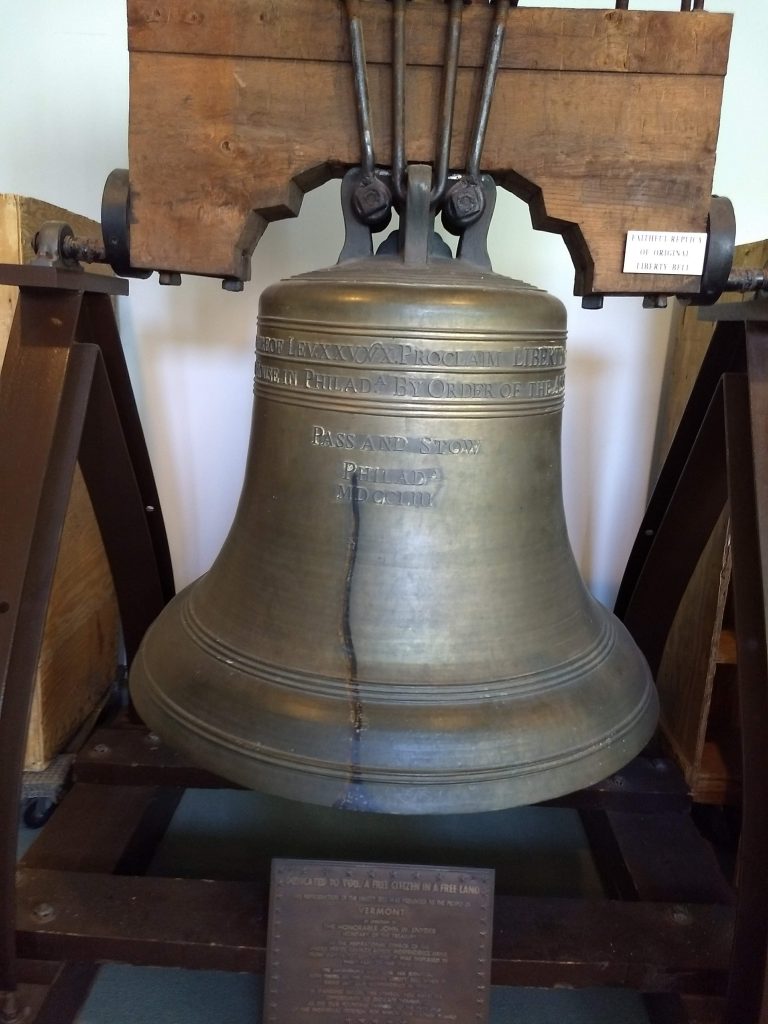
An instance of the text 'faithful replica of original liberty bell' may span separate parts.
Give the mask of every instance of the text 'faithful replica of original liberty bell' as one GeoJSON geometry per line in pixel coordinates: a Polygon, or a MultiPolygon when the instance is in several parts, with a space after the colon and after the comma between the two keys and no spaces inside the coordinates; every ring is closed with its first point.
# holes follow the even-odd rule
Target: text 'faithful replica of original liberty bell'
{"type": "Polygon", "coordinates": [[[497,809],[551,798],[600,780],[636,756],[654,731],[658,706],[646,663],[622,625],[590,596],[579,574],[567,537],[561,490],[560,440],[565,364],[565,312],[558,299],[484,268],[483,223],[466,230],[458,260],[433,235],[428,168],[409,168],[408,202],[399,248],[285,281],[265,291],[260,308],[253,430],[243,491],[231,533],[211,570],[171,602],[146,636],[131,673],[132,694],[142,716],[163,738],[212,771],[243,785],[296,799],[351,809],[403,813],[467,812],[497,809]]]}

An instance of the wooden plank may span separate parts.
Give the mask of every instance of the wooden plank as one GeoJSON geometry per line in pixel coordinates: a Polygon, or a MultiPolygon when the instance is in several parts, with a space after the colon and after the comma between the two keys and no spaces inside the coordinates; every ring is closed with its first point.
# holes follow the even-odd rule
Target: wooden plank
{"type": "Polygon", "coordinates": [[[724,999],[712,996],[682,996],[674,994],[645,994],[643,998],[644,1009],[650,1024],[723,1024],[724,999]]]}
{"type": "MultiPolygon", "coordinates": [[[[113,787],[79,784],[72,789],[21,861],[24,866],[37,869],[56,869],[75,872],[113,872],[118,866],[146,820],[156,818],[155,806],[166,801],[165,795],[154,787],[113,787]]],[[[157,838],[155,828],[152,838],[157,838]]]]}
{"type": "MultiPolygon", "coordinates": [[[[132,192],[132,260],[136,266],[224,276],[248,276],[248,256],[270,220],[298,215],[303,193],[359,162],[357,121],[340,4],[319,4],[308,17],[306,4],[243,0],[222,4],[145,3],[132,0],[130,157],[132,192]]],[[[535,227],[564,234],[577,268],[577,291],[631,294],[659,291],[682,293],[699,290],[698,277],[623,274],[625,235],[630,229],[706,231],[731,16],[663,12],[555,11],[522,7],[514,11],[488,129],[482,166],[503,185],[530,203],[535,227]]],[[[443,4],[413,2],[412,63],[407,70],[409,161],[433,160],[441,85],[443,4]]],[[[371,22],[366,48],[373,55],[369,78],[378,163],[389,165],[391,148],[388,4],[373,0],[363,6],[371,22]]],[[[467,10],[467,33],[459,75],[451,168],[464,168],[490,11],[478,4],[467,10]]]]}
{"type": "MultiPolygon", "coordinates": [[[[96,706],[115,677],[119,634],[119,618],[112,580],[98,527],[80,470],[75,475],[48,610],[43,647],[38,664],[25,760],[25,770],[41,770],[60,750],[96,706]]],[[[61,220],[70,224],[76,232],[85,237],[101,236],[97,223],[35,199],[4,193],[0,197],[0,262],[22,263],[33,258],[32,239],[45,220],[61,220]]],[[[0,285],[0,366],[4,355],[19,292],[16,287],[0,285]]],[[[110,273],[105,266],[100,271],[110,273]]]]}
{"type": "Polygon", "coordinates": [[[79,753],[73,767],[73,776],[78,782],[98,783],[102,785],[179,786],[190,788],[241,788],[234,784],[196,766],[181,754],[161,743],[155,735],[147,732],[146,727],[98,728],[79,753]]]}
{"type": "MultiPolygon", "coordinates": [[[[533,8],[523,6],[512,12],[500,61],[501,69],[631,72],[697,75],[701,74],[724,75],[727,69],[731,16],[698,11],[681,19],[675,12],[654,12],[533,8]],[[669,44],[659,48],[650,41],[662,36],[669,44]]],[[[129,47],[133,51],[315,61],[346,62],[350,60],[346,17],[341,0],[280,0],[279,14],[272,0],[195,0],[128,0],[129,47]]],[[[409,65],[443,66],[446,10],[434,3],[415,0],[407,10],[406,60],[409,65]]],[[[391,63],[391,8],[382,0],[361,2],[368,63],[391,63]]],[[[490,19],[486,4],[475,4],[464,12],[460,58],[461,67],[484,67],[490,19]]]]}
{"type": "Polygon", "coordinates": [[[725,804],[735,805],[740,803],[742,795],[740,753],[738,745],[738,732],[729,737],[723,737],[720,741],[708,740],[704,743],[700,763],[693,782],[692,795],[696,802],[721,806],[725,804]]]}
{"type": "Polygon", "coordinates": [[[713,532],[687,587],[669,634],[656,681],[661,703],[660,723],[666,738],[683,769],[689,784],[693,787],[700,765],[706,734],[715,676],[717,648],[731,573],[730,549],[726,542],[729,528],[728,513],[724,510],[717,527],[713,532]]]}
{"type": "Polygon", "coordinates": [[[722,629],[719,636],[716,658],[718,664],[733,665],[737,664],[736,649],[736,639],[735,632],[731,629],[722,629]]]}
{"type": "Polygon", "coordinates": [[[711,903],[734,904],[735,896],[722,871],[710,844],[700,833],[687,813],[662,812],[648,813],[630,813],[619,811],[582,810],[580,814],[597,870],[606,893],[611,899],[665,901],[678,900],[689,903],[711,903]]]}
{"type": "MultiPolygon", "coordinates": [[[[18,879],[20,954],[39,958],[115,960],[137,964],[237,971],[263,971],[266,934],[267,888],[259,883],[123,877],[22,869],[18,879]],[[54,911],[50,921],[40,921],[34,910],[43,902],[54,911]]],[[[496,899],[492,976],[495,984],[564,985],[572,986],[617,985],[655,991],[720,992],[724,983],[730,955],[732,912],[728,907],[513,897],[500,896],[496,899]]]]}
{"type": "Polygon", "coordinates": [[[101,700],[116,676],[120,623],[111,575],[93,510],[79,466],[73,481],[71,500],[61,537],[61,547],[47,613],[44,642],[38,666],[25,766],[28,771],[43,768],[77,730],[101,700]]]}
{"type": "Polygon", "coordinates": [[[622,812],[608,812],[607,817],[635,886],[636,897],[642,900],[705,904],[718,903],[729,905],[735,904],[735,894],[723,875],[713,849],[701,835],[688,814],[630,814],[622,812]]]}
{"type": "Polygon", "coordinates": [[[74,1024],[89,994],[98,973],[98,965],[85,963],[64,963],[61,967],[55,980],[47,992],[41,1006],[30,1016],[30,1024],[74,1024]]]}

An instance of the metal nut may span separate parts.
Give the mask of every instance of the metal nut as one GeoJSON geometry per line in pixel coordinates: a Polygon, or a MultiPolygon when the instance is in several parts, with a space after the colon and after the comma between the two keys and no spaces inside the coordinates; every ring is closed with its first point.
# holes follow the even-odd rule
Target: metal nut
{"type": "Polygon", "coordinates": [[[392,198],[389,190],[385,184],[376,177],[363,179],[355,190],[352,200],[353,209],[359,220],[375,230],[381,230],[388,224],[391,217],[392,198]]]}
{"type": "Polygon", "coordinates": [[[476,222],[483,214],[485,207],[485,196],[481,184],[470,178],[462,178],[451,187],[446,196],[443,212],[443,220],[447,228],[453,231],[462,230],[476,222]]]}

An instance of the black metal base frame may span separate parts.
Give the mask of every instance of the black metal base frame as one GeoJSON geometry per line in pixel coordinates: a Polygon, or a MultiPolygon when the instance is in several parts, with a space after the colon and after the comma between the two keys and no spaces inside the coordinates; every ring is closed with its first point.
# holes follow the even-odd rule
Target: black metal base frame
{"type": "MultiPolygon", "coordinates": [[[[125,289],[122,282],[45,268],[1,268],[0,280],[22,285],[20,303],[0,383],[0,706],[0,1011],[1,1024],[23,1019],[64,1024],[74,1020],[102,961],[257,972],[264,969],[268,891],[264,871],[248,882],[150,877],[145,874],[186,787],[227,786],[166,749],[146,729],[127,719],[96,732],[74,763],[72,789],[21,863],[14,881],[17,804],[26,725],[50,584],[75,461],[80,459],[114,574],[129,655],[174,589],[162,517],[108,295],[125,289]]],[[[532,986],[627,986],[642,992],[653,1024],[768,1024],[764,987],[768,931],[768,820],[760,813],[768,804],[768,736],[764,599],[768,457],[760,442],[768,422],[768,333],[762,323],[720,325],[631,559],[617,606],[655,669],[686,581],[725,502],[730,500],[734,551],[734,580],[744,756],[744,817],[737,903],[712,851],[690,820],[690,796],[676,767],[667,758],[643,755],[618,775],[552,805],[578,808],[607,895],[602,900],[496,896],[492,977],[495,983],[532,986]]]]}

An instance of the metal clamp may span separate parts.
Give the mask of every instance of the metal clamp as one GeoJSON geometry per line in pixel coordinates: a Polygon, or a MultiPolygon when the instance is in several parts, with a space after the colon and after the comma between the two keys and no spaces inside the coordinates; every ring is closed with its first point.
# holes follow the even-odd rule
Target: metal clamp
{"type": "Polygon", "coordinates": [[[36,266],[45,266],[74,271],[83,271],[75,254],[76,246],[75,234],[70,225],[64,222],[54,221],[47,221],[38,230],[33,241],[33,248],[36,254],[32,263],[36,266]]]}
{"type": "Polygon", "coordinates": [[[116,169],[111,172],[107,179],[102,197],[101,216],[102,230],[104,238],[105,262],[109,263],[117,275],[135,278],[147,278],[152,274],[151,270],[140,270],[132,267],[130,259],[130,191],[128,170],[124,169],[116,169]]]}
{"type": "Polygon", "coordinates": [[[708,239],[699,294],[694,296],[680,296],[680,300],[695,305],[713,305],[727,288],[732,267],[735,245],[736,226],[734,209],[730,200],[724,197],[713,196],[708,217],[708,239]]]}

